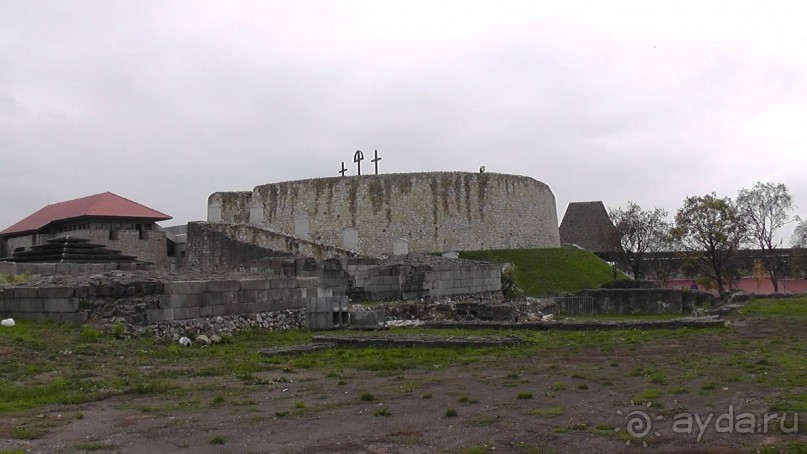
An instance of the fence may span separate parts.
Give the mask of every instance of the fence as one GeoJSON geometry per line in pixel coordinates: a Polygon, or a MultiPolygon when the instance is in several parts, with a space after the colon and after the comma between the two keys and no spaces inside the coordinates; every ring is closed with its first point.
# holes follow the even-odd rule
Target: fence
{"type": "Polygon", "coordinates": [[[556,297],[551,297],[558,306],[559,310],[558,314],[569,315],[594,315],[593,297],[589,296],[554,296],[556,297]]]}

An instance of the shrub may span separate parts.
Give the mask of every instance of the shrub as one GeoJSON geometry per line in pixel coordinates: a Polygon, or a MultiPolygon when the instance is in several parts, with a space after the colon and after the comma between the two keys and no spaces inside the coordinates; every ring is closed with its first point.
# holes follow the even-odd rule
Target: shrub
{"type": "Polygon", "coordinates": [[[630,289],[641,288],[643,285],[641,281],[630,279],[619,279],[607,282],[601,285],[601,288],[610,289],[630,289]]]}

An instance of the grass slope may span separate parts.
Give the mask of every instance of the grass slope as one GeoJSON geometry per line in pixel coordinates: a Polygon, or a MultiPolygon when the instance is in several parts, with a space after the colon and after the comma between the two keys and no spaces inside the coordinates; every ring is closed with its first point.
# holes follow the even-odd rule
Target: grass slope
{"type": "MultiPolygon", "coordinates": [[[[482,260],[498,263],[513,263],[516,267],[515,281],[517,285],[525,291],[527,296],[537,296],[576,291],[597,287],[613,279],[612,268],[591,252],[574,248],[546,248],[542,249],[516,249],[473,251],[460,252],[460,258],[482,260]]],[[[618,277],[625,278],[620,272],[618,277]]]]}

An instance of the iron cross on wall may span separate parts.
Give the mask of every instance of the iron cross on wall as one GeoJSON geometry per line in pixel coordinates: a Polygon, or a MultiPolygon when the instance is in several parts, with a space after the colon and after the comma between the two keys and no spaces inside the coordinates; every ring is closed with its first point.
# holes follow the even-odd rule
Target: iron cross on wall
{"type": "MultiPolygon", "coordinates": [[[[362,150],[357,150],[354,154],[353,160],[357,165],[357,174],[361,176],[361,162],[365,159],[362,150]]],[[[374,165],[375,169],[375,174],[378,175],[378,163],[382,158],[378,156],[378,151],[374,149],[374,159],[370,160],[374,165]]],[[[341,168],[339,173],[343,178],[348,170],[345,166],[344,160],[341,164],[341,168]]]]}
{"type": "Polygon", "coordinates": [[[362,151],[361,150],[357,150],[354,155],[354,159],[353,157],[354,163],[358,164],[357,165],[357,174],[361,176],[361,161],[364,160],[364,156],[362,151]]]}

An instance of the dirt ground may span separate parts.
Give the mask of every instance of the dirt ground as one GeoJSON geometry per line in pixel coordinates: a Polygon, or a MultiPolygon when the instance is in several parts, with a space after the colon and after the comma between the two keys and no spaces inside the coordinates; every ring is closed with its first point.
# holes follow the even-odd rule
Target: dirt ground
{"type": "Polygon", "coordinates": [[[498,358],[445,368],[409,370],[399,375],[381,376],[373,372],[345,370],[338,376],[316,369],[264,374],[267,384],[246,384],[233,377],[200,377],[188,380],[201,391],[192,400],[179,402],[163,395],[122,396],[85,404],[54,406],[36,416],[47,423],[48,429],[41,438],[26,440],[0,440],[0,450],[24,449],[29,452],[91,452],[149,453],[166,452],[219,453],[488,452],[752,452],[766,446],[807,446],[805,431],[789,433],[795,424],[790,414],[782,427],[777,420],[765,428],[761,416],[782,393],[783,388],[761,386],[743,378],[702,376],[688,369],[718,363],[730,353],[726,346],[736,342],[766,341],[788,333],[792,341],[805,342],[807,336],[801,322],[772,323],[770,319],[735,320],[733,328],[657,342],[621,346],[607,353],[595,348],[547,352],[528,358],[498,358]],[[690,432],[674,425],[681,414],[697,414],[701,420],[714,416],[702,431],[696,423],[690,432]],[[750,433],[739,433],[738,417],[746,411],[757,416],[750,433]],[[634,370],[654,369],[660,378],[655,380],[634,370]],[[647,416],[648,430],[629,424],[647,416]],[[722,426],[716,425],[715,419],[728,412],[722,426]],[[290,379],[272,384],[280,374],[290,379]],[[654,396],[654,388],[664,392],[654,396]]]}

